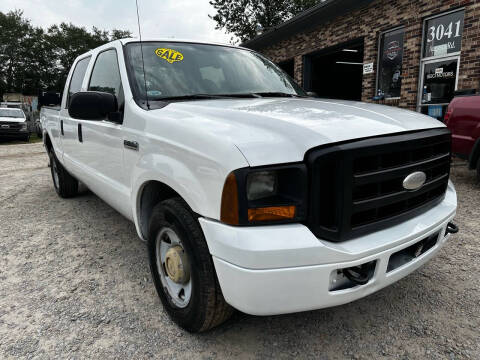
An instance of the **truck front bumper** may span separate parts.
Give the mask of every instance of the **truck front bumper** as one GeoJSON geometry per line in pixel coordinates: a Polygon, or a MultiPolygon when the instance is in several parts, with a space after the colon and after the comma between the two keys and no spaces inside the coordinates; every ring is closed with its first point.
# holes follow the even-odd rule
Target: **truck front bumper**
{"type": "Polygon", "coordinates": [[[455,215],[457,204],[456,194],[453,184],[449,183],[445,198],[440,204],[420,215],[402,223],[356,239],[338,243],[329,242],[316,238],[305,225],[299,224],[257,227],[234,227],[203,218],[199,219],[211,254],[222,291],[226,301],[238,310],[254,315],[270,315],[306,311],[344,304],[366,296],[404,277],[434,257],[450,236],[445,229],[455,215]],[[375,261],[373,275],[365,285],[357,285],[341,290],[333,290],[336,277],[340,270],[368,263],[375,261]],[[426,251],[393,269],[388,269],[393,254],[402,254],[402,250],[428,238],[434,238],[435,244],[426,251]]]}

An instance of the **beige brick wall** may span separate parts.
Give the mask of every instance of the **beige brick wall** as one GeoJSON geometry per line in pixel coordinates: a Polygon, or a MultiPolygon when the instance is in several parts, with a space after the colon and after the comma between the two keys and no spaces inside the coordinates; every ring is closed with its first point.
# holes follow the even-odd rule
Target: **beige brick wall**
{"type": "Polygon", "coordinates": [[[417,102],[418,81],[420,66],[423,19],[450,10],[465,7],[465,23],[464,27],[458,89],[480,88],[480,0],[417,0],[377,0],[365,8],[335,19],[329,23],[323,24],[307,32],[297,34],[260,51],[277,63],[278,62],[294,58],[295,78],[298,83],[302,85],[303,61],[303,55],[320,50],[348,41],[364,37],[364,63],[374,62],[374,74],[364,75],[363,82],[362,101],[370,101],[375,94],[376,82],[376,74],[379,34],[383,31],[404,25],[405,29],[401,99],[396,101],[386,103],[406,108],[415,109],[417,102]]]}

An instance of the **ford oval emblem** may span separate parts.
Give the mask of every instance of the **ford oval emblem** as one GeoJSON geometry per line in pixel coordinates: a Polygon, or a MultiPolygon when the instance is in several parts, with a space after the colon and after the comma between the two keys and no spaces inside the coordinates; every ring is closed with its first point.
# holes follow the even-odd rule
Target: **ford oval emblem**
{"type": "Polygon", "coordinates": [[[418,171],[419,172],[414,172],[408,175],[403,181],[403,188],[411,191],[420,189],[425,183],[426,181],[426,175],[424,172],[418,171]]]}

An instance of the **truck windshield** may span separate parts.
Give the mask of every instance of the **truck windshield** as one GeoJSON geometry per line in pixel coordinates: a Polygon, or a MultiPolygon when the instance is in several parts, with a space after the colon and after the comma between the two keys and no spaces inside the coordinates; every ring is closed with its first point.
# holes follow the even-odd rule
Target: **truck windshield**
{"type": "Polygon", "coordinates": [[[22,110],[16,109],[0,109],[0,117],[22,118],[24,118],[24,114],[22,110]]]}
{"type": "Polygon", "coordinates": [[[145,80],[143,75],[142,56],[140,43],[130,43],[126,45],[126,57],[128,71],[133,93],[137,100],[145,100],[145,81],[147,89],[148,99],[152,101],[180,100],[185,99],[201,99],[231,97],[291,96],[306,96],[305,92],[287,75],[274,64],[260,55],[248,50],[233,47],[190,43],[172,42],[143,42],[143,56],[145,64],[145,80]]]}

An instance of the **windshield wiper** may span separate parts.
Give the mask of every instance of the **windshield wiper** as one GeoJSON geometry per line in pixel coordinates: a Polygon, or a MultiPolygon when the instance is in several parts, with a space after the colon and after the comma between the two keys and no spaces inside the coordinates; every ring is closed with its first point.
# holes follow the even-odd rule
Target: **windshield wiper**
{"type": "Polygon", "coordinates": [[[252,98],[273,97],[305,97],[296,94],[292,94],[281,92],[253,92],[249,93],[241,93],[223,94],[218,96],[221,96],[235,98],[252,98]]]}
{"type": "Polygon", "coordinates": [[[243,98],[251,98],[274,97],[304,97],[299,95],[280,92],[253,92],[251,93],[246,93],[218,94],[194,94],[184,95],[165,97],[149,97],[149,101],[163,101],[190,100],[213,99],[243,98]]]}
{"type": "Polygon", "coordinates": [[[303,98],[304,96],[299,95],[295,94],[280,92],[258,92],[253,94],[263,97],[288,97],[299,98],[303,98]]]}
{"type": "Polygon", "coordinates": [[[209,94],[190,94],[188,95],[173,96],[167,97],[149,97],[148,99],[151,101],[167,101],[184,100],[188,100],[209,99],[224,99],[230,97],[230,96],[219,95],[209,94]]]}

